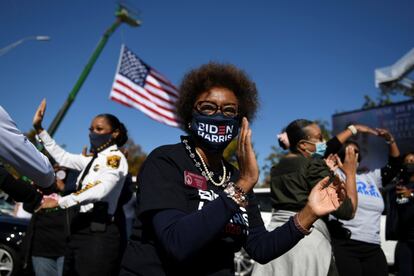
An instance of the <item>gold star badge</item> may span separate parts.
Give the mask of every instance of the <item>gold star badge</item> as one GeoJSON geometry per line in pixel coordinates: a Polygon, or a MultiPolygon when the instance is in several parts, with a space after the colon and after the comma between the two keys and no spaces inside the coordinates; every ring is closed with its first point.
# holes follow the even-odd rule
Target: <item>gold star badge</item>
{"type": "Polygon", "coordinates": [[[107,159],[107,166],[112,167],[110,168],[117,169],[119,167],[120,163],[120,161],[121,157],[116,155],[111,155],[113,156],[108,156],[107,159]]]}

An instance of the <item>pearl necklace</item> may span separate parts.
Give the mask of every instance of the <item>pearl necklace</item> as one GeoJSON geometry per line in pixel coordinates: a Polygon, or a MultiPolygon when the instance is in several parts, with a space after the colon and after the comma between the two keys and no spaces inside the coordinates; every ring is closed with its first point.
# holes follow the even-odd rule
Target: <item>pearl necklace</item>
{"type": "Polygon", "coordinates": [[[211,176],[212,172],[209,171],[207,166],[203,158],[200,153],[199,153],[197,149],[195,149],[196,153],[200,159],[204,169],[206,173],[208,178],[211,182],[213,184],[216,186],[221,186],[225,183],[226,179],[226,168],[223,161],[221,160],[222,167],[223,171],[223,176],[221,177],[221,181],[218,183],[213,180],[211,176]]]}
{"type": "MultiPolygon", "coordinates": [[[[184,144],[189,156],[193,161],[195,166],[201,173],[206,179],[208,181],[209,181],[215,185],[220,186],[224,184],[217,183],[212,179],[211,178],[214,173],[209,171],[204,161],[201,156],[199,156],[199,155],[194,146],[194,149],[199,157],[199,158],[205,164],[201,164],[196,158],[195,159],[196,155],[192,150],[192,145],[191,147],[187,137],[182,136],[181,139],[183,144],[184,144]]],[[[230,181],[231,177],[231,170],[229,173],[226,169],[223,162],[222,160],[223,169],[224,173],[224,177],[220,179],[222,183],[224,178],[224,182],[226,182],[230,181]]]]}

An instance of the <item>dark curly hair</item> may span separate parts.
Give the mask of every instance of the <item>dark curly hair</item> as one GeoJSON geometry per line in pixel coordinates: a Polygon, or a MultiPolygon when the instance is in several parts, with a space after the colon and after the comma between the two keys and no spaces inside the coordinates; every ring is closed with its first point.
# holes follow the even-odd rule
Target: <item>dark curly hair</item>
{"type": "Polygon", "coordinates": [[[176,103],[177,114],[181,122],[182,129],[187,130],[188,123],[191,122],[193,109],[195,103],[200,94],[215,87],[219,87],[226,88],[233,91],[239,102],[239,118],[245,117],[251,122],[254,118],[259,104],[256,86],[255,84],[244,71],[231,64],[222,64],[214,62],[210,62],[188,72],[184,77],[179,88],[180,96],[176,103]]]}

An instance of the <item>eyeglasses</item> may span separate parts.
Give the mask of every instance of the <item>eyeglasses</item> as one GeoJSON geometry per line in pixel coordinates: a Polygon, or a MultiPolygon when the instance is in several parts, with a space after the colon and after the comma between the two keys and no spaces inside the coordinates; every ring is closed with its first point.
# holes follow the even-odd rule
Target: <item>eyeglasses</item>
{"type": "Polygon", "coordinates": [[[216,104],[212,102],[206,101],[201,101],[196,104],[195,109],[201,114],[209,116],[216,114],[219,109],[224,116],[233,118],[237,116],[238,114],[238,109],[237,105],[233,104],[227,104],[220,107],[216,104]]]}

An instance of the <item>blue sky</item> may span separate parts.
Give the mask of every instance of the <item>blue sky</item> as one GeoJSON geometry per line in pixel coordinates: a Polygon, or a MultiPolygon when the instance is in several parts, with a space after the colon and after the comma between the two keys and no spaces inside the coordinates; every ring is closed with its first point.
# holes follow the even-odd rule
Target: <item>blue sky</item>
{"type": "MultiPolygon", "coordinates": [[[[110,39],[55,136],[56,140],[73,152],[80,152],[83,146],[88,144],[88,129],[91,119],[98,113],[113,113],[125,123],[131,136],[147,153],[159,145],[177,142],[181,131],[155,122],[139,111],[125,107],[108,99],[117,64],[121,43],[125,44],[146,62],[168,77],[173,83],[178,84],[186,71],[211,60],[232,63],[244,69],[256,83],[260,93],[261,107],[253,126],[253,138],[260,166],[275,143],[278,132],[291,121],[298,118],[330,120],[333,113],[361,108],[365,93],[376,99],[378,92],[374,85],[374,68],[391,65],[414,46],[412,31],[412,16],[414,1],[344,1],[266,1],[220,0],[200,1],[182,0],[178,1],[158,0],[144,1],[128,0],[138,11],[143,24],[138,29],[122,25],[110,39]]],[[[34,35],[48,35],[53,39],[48,42],[28,41],[0,57],[0,103],[11,115],[24,132],[30,129],[33,114],[42,98],[47,98],[48,105],[44,126],[48,126],[66,98],[103,33],[113,23],[116,1],[98,1],[64,0],[60,1],[2,0],[0,4],[0,49],[23,37],[34,35]]]]}

